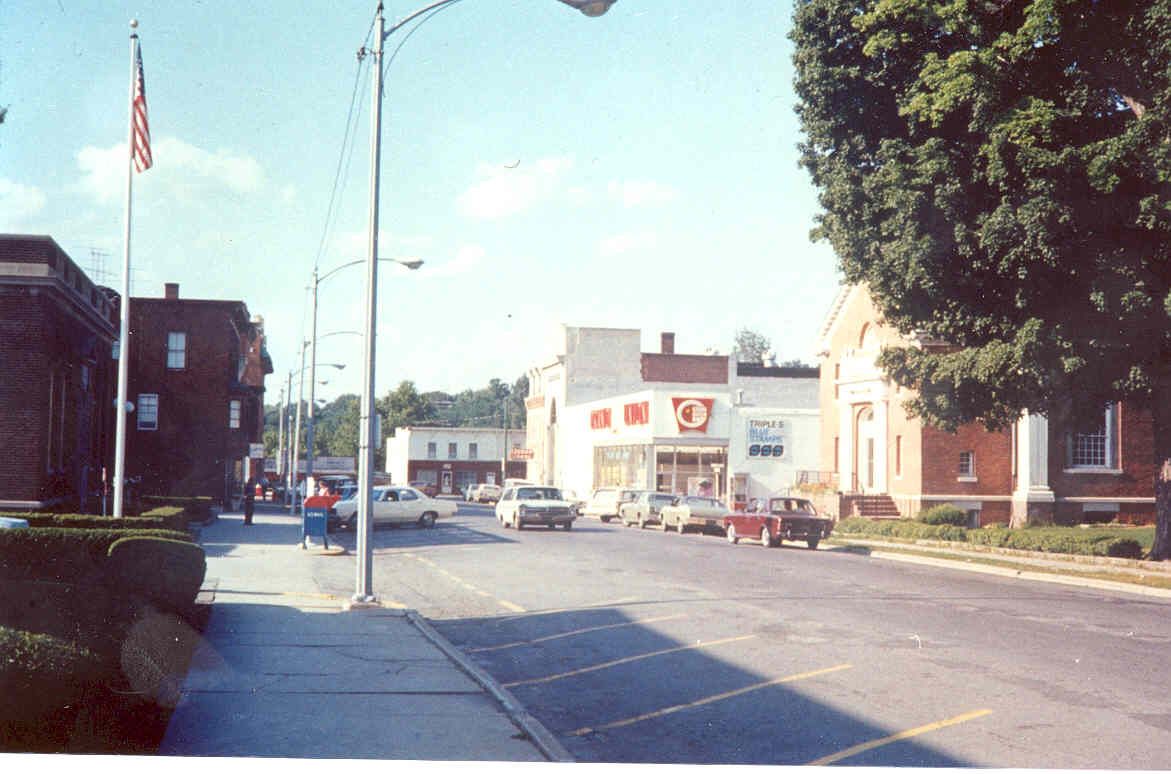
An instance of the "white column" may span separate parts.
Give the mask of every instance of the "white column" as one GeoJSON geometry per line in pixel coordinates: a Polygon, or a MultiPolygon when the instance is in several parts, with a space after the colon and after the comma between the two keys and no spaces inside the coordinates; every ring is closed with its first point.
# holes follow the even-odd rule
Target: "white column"
{"type": "Polygon", "coordinates": [[[854,440],[853,433],[853,407],[847,403],[839,405],[839,441],[838,445],[839,489],[845,492],[852,491],[853,487],[854,440]]]}
{"type": "Polygon", "coordinates": [[[1048,481],[1049,443],[1049,429],[1047,417],[1026,412],[1016,424],[1017,483],[1012,500],[1012,526],[1025,525],[1037,518],[1051,516],[1055,497],[1048,481]]]}
{"type": "Polygon", "coordinates": [[[888,489],[887,473],[888,445],[888,423],[889,409],[887,400],[877,400],[872,404],[874,415],[872,427],[875,438],[875,474],[874,487],[876,491],[885,493],[888,489]]]}

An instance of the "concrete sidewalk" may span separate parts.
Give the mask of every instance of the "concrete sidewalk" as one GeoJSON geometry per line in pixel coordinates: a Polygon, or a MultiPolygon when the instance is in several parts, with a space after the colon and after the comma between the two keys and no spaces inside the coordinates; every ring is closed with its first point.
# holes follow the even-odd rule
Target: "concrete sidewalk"
{"type": "Polygon", "coordinates": [[[299,549],[300,519],[287,516],[279,506],[258,503],[253,525],[244,526],[240,514],[226,514],[200,532],[208,563],[204,596],[214,599],[204,636],[196,651],[159,753],[163,755],[519,761],[572,760],[561,745],[502,689],[412,611],[386,608],[344,611],[345,600],[318,592],[312,574],[313,562],[354,562],[352,555],[326,555],[321,548],[299,549]]]}

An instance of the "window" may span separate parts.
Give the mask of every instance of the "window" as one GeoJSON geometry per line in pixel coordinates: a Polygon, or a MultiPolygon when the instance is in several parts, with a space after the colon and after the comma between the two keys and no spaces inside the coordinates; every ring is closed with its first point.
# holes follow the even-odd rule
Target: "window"
{"type": "Polygon", "coordinates": [[[458,455],[458,444],[454,442],[448,443],[448,459],[457,459],[458,455]]]}
{"type": "Polygon", "coordinates": [[[411,501],[419,499],[417,494],[413,491],[408,489],[398,490],[398,497],[400,501],[411,501]]]}
{"type": "Polygon", "coordinates": [[[170,370],[183,370],[186,366],[186,334],[183,332],[169,332],[167,342],[167,368],[170,370]]]}
{"type": "Polygon", "coordinates": [[[436,442],[427,442],[427,459],[437,459],[437,446],[436,442]]]}
{"type": "Polygon", "coordinates": [[[241,400],[230,400],[229,405],[229,428],[235,429],[239,429],[241,425],[241,400]]]}
{"type": "Polygon", "coordinates": [[[958,475],[961,480],[966,479],[970,479],[975,477],[974,457],[974,452],[969,450],[960,452],[959,456],[958,475]]]}
{"type": "Polygon", "coordinates": [[[1116,414],[1116,406],[1112,404],[1105,411],[1101,422],[1098,426],[1083,428],[1084,432],[1074,432],[1067,435],[1067,465],[1072,468],[1116,468],[1114,445],[1116,414]]]}
{"type": "Polygon", "coordinates": [[[478,444],[474,442],[468,444],[468,457],[470,460],[474,460],[478,459],[478,444]]]}
{"type": "Polygon", "coordinates": [[[139,394],[137,400],[137,406],[136,410],[137,420],[137,429],[142,430],[154,431],[158,429],[159,399],[158,394],[139,394]]]}

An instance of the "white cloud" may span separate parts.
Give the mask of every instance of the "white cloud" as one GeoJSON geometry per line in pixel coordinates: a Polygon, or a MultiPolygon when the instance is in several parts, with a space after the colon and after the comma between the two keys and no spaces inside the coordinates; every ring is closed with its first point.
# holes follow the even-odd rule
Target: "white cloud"
{"type": "Polygon", "coordinates": [[[434,265],[426,264],[420,270],[428,276],[445,278],[464,274],[472,270],[481,263],[486,254],[484,248],[479,245],[471,244],[460,248],[453,259],[441,264],[434,265]]]}
{"type": "Polygon", "coordinates": [[[491,165],[481,164],[477,172],[482,179],[471,186],[457,198],[457,207],[460,213],[468,217],[482,219],[494,219],[508,217],[527,210],[556,193],[559,180],[573,165],[572,159],[565,157],[554,157],[526,163],[522,160],[516,168],[509,168],[502,164],[491,165]]]}
{"type": "Polygon", "coordinates": [[[678,191],[665,184],[647,180],[628,180],[624,181],[612,181],[608,186],[608,193],[625,207],[629,208],[645,205],[668,203],[678,198],[678,191]]]}
{"type": "Polygon", "coordinates": [[[636,251],[650,249],[658,246],[658,236],[654,232],[642,231],[640,232],[630,232],[617,234],[601,240],[598,249],[599,253],[604,256],[613,256],[636,251]]]}
{"type": "MultiPolygon", "coordinates": [[[[203,195],[210,189],[225,189],[234,193],[255,193],[266,183],[263,168],[253,157],[223,150],[211,152],[175,138],[165,137],[152,144],[153,166],[146,172],[135,175],[135,184],[146,187],[161,186],[171,196],[185,198],[203,195]]],[[[103,148],[87,145],[78,152],[77,159],[82,175],[78,188],[103,203],[118,202],[124,193],[128,157],[125,143],[103,148]]]]}
{"type": "Polygon", "coordinates": [[[19,230],[16,225],[39,213],[45,207],[46,199],[44,192],[35,187],[22,184],[0,177],[0,212],[3,218],[3,228],[13,230],[19,230]]]}

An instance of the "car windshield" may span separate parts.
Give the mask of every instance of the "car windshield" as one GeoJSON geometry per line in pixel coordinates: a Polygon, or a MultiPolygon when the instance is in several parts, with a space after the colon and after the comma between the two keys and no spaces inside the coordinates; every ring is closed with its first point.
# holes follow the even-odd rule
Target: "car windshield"
{"type": "Polygon", "coordinates": [[[650,496],[650,503],[657,505],[666,505],[670,504],[675,500],[675,496],[664,494],[658,494],[650,496]]]}
{"type": "Polygon", "coordinates": [[[789,498],[775,498],[770,500],[769,509],[770,513],[800,513],[810,515],[816,515],[816,511],[811,502],[804,500],[789,498]]]}
{"type": "Polygon", "coordinates": [[[517,490],[517,499],[540,500],[560,500],[561,496],[560,491],[554,488],[546,487],[522,487],[517,490]]]}

